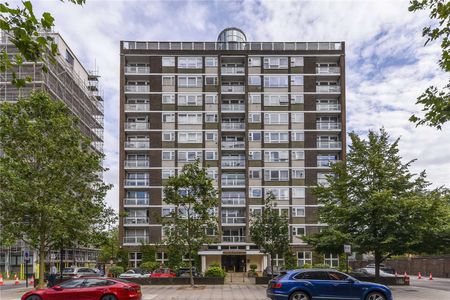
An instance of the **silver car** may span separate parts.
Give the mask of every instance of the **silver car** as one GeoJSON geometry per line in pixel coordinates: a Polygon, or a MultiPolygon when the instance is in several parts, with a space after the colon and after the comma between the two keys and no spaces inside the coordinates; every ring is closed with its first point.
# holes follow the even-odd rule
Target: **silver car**
{"type": "Polygon", "coordinates": [[[100,275],[94,270],[94,269],[82,267],[71,267],[67,268],[64,268],[62,274],[64,279],[65,278],[74,278],[87,277],[91,277],[89,276],[96,277],[100,275]]]}

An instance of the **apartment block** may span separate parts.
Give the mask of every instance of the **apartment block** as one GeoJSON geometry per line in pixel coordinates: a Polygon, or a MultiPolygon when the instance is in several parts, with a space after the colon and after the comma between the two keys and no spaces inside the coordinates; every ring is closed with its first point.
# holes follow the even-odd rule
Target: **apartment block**
{"type": "MultiPolygon", "coordinates": [[[[220,231],[210,233],[219,236],[220,243],[205,246],[200,253],[203,271],[212,263],[219,263],[228,271],[247,271],[250,264],[257,264],[260,272],[267,266],[267,258],[249,238],[250,215],[262,210],[264,197],[270,190],[276,197],[276,207],[289,221],[290,245],[299,265],[313,262],[312,248],[302,241],[303,236],[319,232],[324,225],[318,222],[317,201],[310,189],[318,184],[327,184],[325,176],[330,172],[330,165],[345,158],[345,54],[343,42],[248,42],[245,33],[237,28],[227,28],[219,34],[217,42],[121,41],[120,54],[120,212],[126,214],[120,220],[120,245],[130,250],[130,265],[137,266],[141,260],[140,247],[142,243],[160,245],[165,233],[158,220],[175,209],[163,202],[162,190],[169,177],[175,175],[185,164],[200,159],[218,189],[220,204],[217,209],[220,231]]],[[[336,255],[328,254],[321,261],[333,265],[338,264],[336,255]]],[[[163,249],[157,252],[157,261],[166,262],[168,258],[163,249]]],[[[275,257],[276,264],[283,265],[283,257],[275,257]]]]}

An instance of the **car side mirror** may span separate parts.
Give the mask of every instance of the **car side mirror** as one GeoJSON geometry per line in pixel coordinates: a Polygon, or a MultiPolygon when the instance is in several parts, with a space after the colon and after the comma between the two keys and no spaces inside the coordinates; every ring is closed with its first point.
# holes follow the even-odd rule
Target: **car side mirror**
{"type": "Polygon", "coordinates": [[[57,285],[56,285],[51,288],[57,291],[62,291],[63,289],[61,286],[57,285]]]}

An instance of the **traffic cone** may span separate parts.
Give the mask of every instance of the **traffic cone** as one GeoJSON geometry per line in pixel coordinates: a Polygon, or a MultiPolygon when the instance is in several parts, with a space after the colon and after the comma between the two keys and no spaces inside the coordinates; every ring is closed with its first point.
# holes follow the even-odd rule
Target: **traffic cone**
{"type": "Polygon", "coordinates": [[[1,273],[0,274],[0,286],[3,286],[4,284],[3,277],[1,273]]]}
{"type": "Polygon", "coordinates": [[[430,272],[429,280],[433,280],[432,273],[430,272]]]}
{"type": "Polygon", "coordinates": [[[19,285],[20,283],[19,279],[18,278],[17,274],[15,274],[15,285],[19,285]]]}
{"type": "Polygon", "coordinates": [[[422,279],[421,272],[418,272],[418,278],[416,279],[420,279],[418,280],[422,279]]]}
{"type": "Polygon", "coordinates": [[[398,275],[397,271],[395,271],[395,277],[399,276],[398,275]]]}
{"type": "Polygon", "coordinates": [[[34,283],[34,275],[32,275],[31,278],[30,282],[29,280],[29,285],[32,285],[33,287],[34,283]]]}
{"type": "Polygon", "coordinates": [[[408,277],[406,270],[404,273],[404,277],[408,277]]]}

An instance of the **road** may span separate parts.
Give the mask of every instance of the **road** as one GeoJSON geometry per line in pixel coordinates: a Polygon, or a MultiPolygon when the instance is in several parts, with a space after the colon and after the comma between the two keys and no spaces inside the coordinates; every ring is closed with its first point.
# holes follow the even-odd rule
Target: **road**
{"type": "MultiPolygon", "coordinates": [[[[143,296],[143,300],[164,299],[190,299],[194,300],[213,299],[235,300],[256,299],[267,299],[265,296],[265,286],[261,285],[243,284],[227,285],[220,286],[201,286],[195,289],[185,286],[142,286],[143,296]]],[[[450,279],[440,279],[436,278],[431,281],[427,279],[418,280],[415,278],[411,278],[411,286],[396,286],[392,287],[394,300],[446,300],[450,299],[450,279]]],[[[10,285],[6,286],[0,287],[0,300],[18,300],[22,294],[28,290],[27,288],[10,285]]]]}

